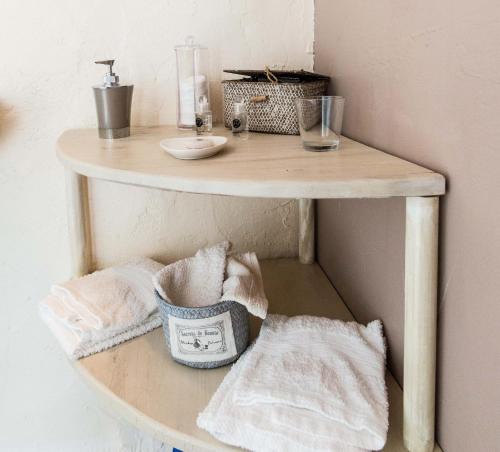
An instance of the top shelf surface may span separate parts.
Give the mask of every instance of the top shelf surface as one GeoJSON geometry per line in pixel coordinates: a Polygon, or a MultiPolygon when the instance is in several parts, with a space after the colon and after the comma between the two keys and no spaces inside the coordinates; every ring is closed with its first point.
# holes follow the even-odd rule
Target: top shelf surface
{"type": "Polygon", "coordinates": [[[220,127],[214,128],[214,135],[229,136],[228,144],[220,153],[208,159],[196,160],[179,160],[170,156],[160,147],[159,142],[168,137],[194,135],[191,131],[179,131],[173,126],[132,128],[131,137],[115,140],[99,140],[96,129],[78,129],[65,131],[58,141],[58,155],[63,164],[74,172],[90,177],[134,185],[186,192],[269,198],[374,198],[442,195],[445,191],[445,181],[443,176],[430,170],[349,139],[342,137],[340,150],[331,152],[308,152],[303,150],[299,136],[292,136],[251,133],[248,140],[233,138],[229,130],[220,127]]]}

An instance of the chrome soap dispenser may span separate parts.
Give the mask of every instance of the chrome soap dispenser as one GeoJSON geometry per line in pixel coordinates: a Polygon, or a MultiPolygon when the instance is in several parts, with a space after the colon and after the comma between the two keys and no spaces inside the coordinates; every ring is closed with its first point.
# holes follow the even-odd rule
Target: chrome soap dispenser
{"type": "Polygon", "coordinates": [[[114,60],[95,61],[96,64],[103,64],[109,66],[109,71],[104,77],[102,85],[94,86],[93,88],[97,111],[99,138],[111,139],[128,137],[130,134],[130,119],[133,85],[120,85],[118,76],[113,71],[114,60]]]}

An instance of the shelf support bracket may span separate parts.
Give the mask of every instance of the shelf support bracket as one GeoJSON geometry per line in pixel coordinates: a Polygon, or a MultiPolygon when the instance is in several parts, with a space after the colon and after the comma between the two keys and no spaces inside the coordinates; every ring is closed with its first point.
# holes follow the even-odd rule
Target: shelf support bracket
{"type": "Polygon", "coordinates": [[[299,259],[302,264],[312,264],[315,260],[315,199],[299,199],[299,259]]]}
{"type": "Polygon", "coordinates": [[[89,273],[92,269],[92,259],[90,229],[89,216],[88,183],[87,177],[66,169],[66,191],[68,210],[68,218],[69,238],[71,253],[71,272],[73,277],[79,277],[89,273]]]}
{"type": "Polygon", "coordinates": [[[437,323],[438,226],[439,206],[439,197],[407,197],[406,202],[405,272],[405,320],[404,343],[404,410],[403,431],[405,447],[412,452],[428,452],[434,450],[435,412],[436,335],[437,323]]]}

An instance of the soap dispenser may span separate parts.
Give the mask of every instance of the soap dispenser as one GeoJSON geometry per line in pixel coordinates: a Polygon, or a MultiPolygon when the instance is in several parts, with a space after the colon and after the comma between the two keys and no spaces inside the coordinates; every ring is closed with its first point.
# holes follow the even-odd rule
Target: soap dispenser
{"type": "Polygon", "coordinates": [[[109,65],[109,70],[104,77],[102,85],[98,85],[93,87],[98,120],[99,137],[107,139],[123,138],[130,135],[130,117],[133,85],[119,85],[119,76],[113,72],[113,65],[115,60],[104,60],[102,61],[96,61],[95,64],[109,65]]]}

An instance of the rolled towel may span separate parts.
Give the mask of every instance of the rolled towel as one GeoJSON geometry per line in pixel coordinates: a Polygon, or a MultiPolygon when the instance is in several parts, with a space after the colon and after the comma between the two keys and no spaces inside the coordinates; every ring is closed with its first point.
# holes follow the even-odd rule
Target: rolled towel
{"type": "Polygon", "coordinates": [[[345,451],[380,450],[385,444],[388,426],[388,406],[385,382],[385,347],[380,321],[374,321],[365,327],[356,323],[309,316],[288,317],[271,314],[265,321],[254,346],[231,370],[205,410],[198,416],[198,425],[222,441],[252,450],[267,451],[345,451]]]}

